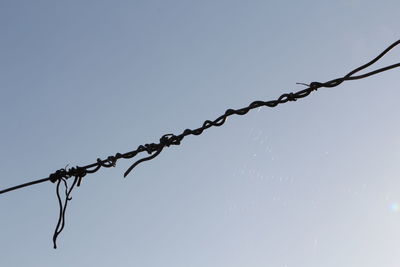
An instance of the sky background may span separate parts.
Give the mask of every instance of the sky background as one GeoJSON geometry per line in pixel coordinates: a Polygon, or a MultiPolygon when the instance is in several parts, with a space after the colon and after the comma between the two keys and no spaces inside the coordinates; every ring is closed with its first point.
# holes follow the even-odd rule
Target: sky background
{"type": "MultiPolygon", "coordinates": [[[[65,229],[58,238],[58,250],[52,249],[52,236],[58,217],[58,206],[54,184],[48,182],[5,194],[0,196],[0,266],[172,266],[238,266],[304,267],[339,266],[400,266],[400,181],[399,70],[393,70],[364,80],[347,82],[334,89],[322,89],[306,98],[274,108],[262,108],[243,116],[231,117],[223,127],[208,129],[203,135],[185,138],[181,145],[167,148],[156,159],[138,166],[125,180],[122,175],[133,160],[119,161],[117,167],[86,176],[80,187],[74,190],[68,206],[65,229]]],[[[303,89],[296,82],[326,81],[343,75],[374,57],[400,36],[399,1],[218,1],[36,1],[0,0],[0,135],[1,189],[44,177],[65,166],[85,165],[118,152],[127,152],[142,144],[156,142],[165,133],[180,133],[187,128],[198,128],[205,119],[215,119],[228,108],[241,108],[256,100],[271,100],[284,93],[303,89]]],[[[398,47],[376,66],[400,62],[400,52],[398,47]]]]}

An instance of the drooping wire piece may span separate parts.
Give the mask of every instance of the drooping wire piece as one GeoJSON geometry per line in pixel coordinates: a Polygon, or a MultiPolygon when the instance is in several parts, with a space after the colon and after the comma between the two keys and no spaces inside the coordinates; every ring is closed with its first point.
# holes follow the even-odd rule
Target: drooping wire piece
{"type": "Polygon", "coordinates": [[[68,186],[67,182],[65,178],[62,178],[58,180],[56,188],[56,192],[59,204],[59,209],[60,209],[59,213],[59,217],[54,234],[53,235],[53,243],[54,249],[58,248],[56,243],[58,235],[61,233],[64,228],[65,224],[65,214],[68,202],[68,201],[72,200],[72,196],[71,198],[70,195],[76,183],[77,179],[75,178],[70,188],[68,188],[68,186]],[[60,194],[60,186],[61,182],[63,182],[65,187],[65,198],[64,203],[62,202],[60,194]]]}
{"type": "Polygon", "coordinates": [[[68,202],[73,199],[70,195],[75,186],[79,187],[81,183],[82,178],[87,174],[87,170],[83,168],[79,167],[73,167],[67,171],[65,168],[57,170],[57,171],[49,176],[51,182],[56,183],[57,181],[56,192],[59,205],[59,218],[53,236],[53,246],[55,250],[57,247],[56,241],[58,236],[64,228],[65,224],[65,215],[68,202]],[[60,192],[60,185],[62,181],[65,188],[65,196],[64,203],[61,199],[60,192]],[[68,187],[67,179],[73,176],[75,177],[71,186],[72,187],[68,187]]]}
{"type": "Polygon", "coordinates": [[[400,39],[389,46],[375,58],[363,65],[351,71],[343,77],[337,78],[323,83],[319,82],[312,82],[309,84],[297,83],[308,87],[296,92],[287,93],[283,94],[275,100],[265,101],[255,101],[246,107],[239,109],[227,109],[225,113],[214,120],[206,120],[201,127],[194,129],[186,129],[180,135],[166,134],[161,137],[158,143],[152,143],[138,146],[136,150],[130,151],[123,154],[118,153],[103,160],[98,158],[96,162],[85,166],[60,169],[46,178],[40,179],[5,189],[0,191],[1,194],[47,181],[57,182],[56,191],[60,209],[59,219],[53,237],[54,248],[56,248],[56,239],[63,229],[65,224],[65,215],[67,204],[71,199],[70,195],[75,186],[79,186],[83,177],[87,174],[96,173],[101,167],[108,168],[115,167],[118,160],[123,159],[131,159],[143,152],[147,152],[149,156],[143,158],[136,161],[128,168],[124,174],[124,178],[138,165],[143,162],[151,160],[158,156],[164,148],[173,145],[180,145],[181,141],[187,136],[192,135],[199,135],[209,128],[222,126],[230,115],[246,115],[250,110],[262,107],[270,107],[272,108],[290,101],[294,101],[306,97],[320,88],[330,88],[335,87],[346,81],[363,79],[376,74],[400,67],[400,63],[394,64],[384,67],[362,74],[354,75],[369,67],[378,61],[386,54],[395,47],[400,44],[400,39]],[[65,199],[63,203],[60,196],[60,187],[61,181],[65,187],[65,199]],[[67,178],[75,177],[70,188],[67,184],[67,178]]]}

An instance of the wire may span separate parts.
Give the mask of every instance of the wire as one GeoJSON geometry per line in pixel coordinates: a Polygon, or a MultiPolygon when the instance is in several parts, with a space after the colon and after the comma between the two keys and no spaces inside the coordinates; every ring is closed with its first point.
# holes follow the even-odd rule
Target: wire
{"type": "Polygon", "coordinates": [[[57,223],[55,231],[53,235],[53,246],[55,250],[57,247],[56,243],[58,235],[61,233],[64,228],[65,224],[65,214],[68,202],[69,201],[73,199],[70,196],[71,193],[79,178],[75,178],[73,183],[69,189],[67,182],[64,178],[62,178],[58,180],[56,188],[56,192],[58,200],[59,206],[59,219],[57,223]],[[60,183],[63,182],[65,187],[65,198],[64,203],[62,202],[60,194],[60,183]]]}
{"type": "Polygon", "coordinates": [[[65,211],[68,202],[71,198],[69,197],[75,185],[79,186],[83,177],[89,174],[97,172],[101,167],[108,168],[115,167],[118,160],[123,159],[131,159],[143,152],[147,152],[150,155],[136,161],[128,168],[124,174],[124,178],[138,165],[144,162],[156,158],[162,151],[166,147],[173,145],[180,145],[182,140],[187,136],[192,135],[201,135],[204,131],[211,127],[218,127],[223,125],[229,116],[236,115],[246,115],[250,110],[262,107],[276,107],[277,105],[296,100],[306,97],[320,88],[332,88],[337,86],[346,81],[363,79],[376,74],[400,67],[400,63],[394,64],[384,67],[362,74],[354,75],[369,67],[378,61],[386,54],[395,47],[400,44],[400,39],[389,46],[375,58],[363,65],[351,71],[343,77],[337,78],[323,83],[319,82],[311,82],[310,84],[298,83],[308,87],[296,92],[282,94],[278,99],[267,101],[254,101],[246,107],[238,109],[227,109],[225,113],[214,120],[206,120],[201,127],[194,129],[186,129],[180,135],[166,134],[161,137],[158,143],[153,143],[141,145],[135,150],[124,153],[117,153],[102,160],[98,158],[96,162],[85,166],[59,169],[45,178],[29,182],[5,189],[0,191],[0,194],[2,194],[19,189],[48,181],[57,182],[57,195],[59,202],[60,210],[60,214],[56,229],[53,237],[54,247],[56,249],[56,241],[57,237],[64,228],[65,211]],[[62,180],[66,188],[65,195],[65,200],[63,204],[60,197],[59,188],[62,180]],[[75,177],[72,185],[69,189],[66,180],[71,177],[75,177]]]}

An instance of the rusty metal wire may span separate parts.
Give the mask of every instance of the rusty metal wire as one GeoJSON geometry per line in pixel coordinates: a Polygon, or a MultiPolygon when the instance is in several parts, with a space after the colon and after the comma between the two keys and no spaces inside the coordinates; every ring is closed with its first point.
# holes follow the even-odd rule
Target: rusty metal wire
{"type": "Polygon", "coordinates": [[[48,177],[1,190],[0,194],[2,194],[36,184],[48,181],[55,183],[57,182],[57,193],[60,209],[60,214],[56,229],[53,238],[54,248],[56,248],[56,238],[60,234],[64,227],[66,206],[70,199],[70,195],[75,185],[79,187],[83,177],[89,174],[97,172],[101,167],[108,168],[115,167],[118,160],[123,159],[130,159],[135,157],[142,152],[146,152],[148,156],[140,159],[135,162],[124,172],[124,178],[138,165],[146,161],[152,160],[160,154],[164,148],[174,145],[180,145],[182,140],[189,135],[199,135],[209,128],[222,126],[230,115],[245,115],[251,110],[262,107],[270,107],[272,108],[284,103],[297,100],[306,97],[320,88],[330,88],[335,87],[346,81],[363,79],[376,74],[400,67],[400,63],[394,64],[371,71],[360,75],[359,72],[369,67],[375,63],[396,46],[400,44],[400,40],[397,40],[376,57],[367,63],[351,71],[342,77],[325,82],[311,82],[310,84],[298,83],[308,87],[304,89],[296,92],[282,94],[278,99],[267,101],[254,101],[246,107],[238,109],[227,109],[225,113],[214,120],[206,120],[198,129],[186,129],[180,135],[170,134],[165,134],[160,138],[158,143],[153,143],[141,145],[135,150],[124,153],[117,153],[102,160],[98,158],[96,162],[85,166],[79,166],[66,169],[67,168],[60,169],[53,173],[48,177]],[[61,200],[60,193],[60,184],[62,181],[65,186],[65,199],[64,204],[61,200]],[[68,188],[66,180],[75,176],[72,186],[68,188]]]}

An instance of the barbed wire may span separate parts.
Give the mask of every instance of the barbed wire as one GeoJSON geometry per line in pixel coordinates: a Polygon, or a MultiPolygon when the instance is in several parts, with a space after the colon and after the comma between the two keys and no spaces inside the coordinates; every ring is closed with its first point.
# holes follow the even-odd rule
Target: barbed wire
{"type": "Polygon", "coordinates": [[[238,109],[227,109],[225,113],[214,120],[206,120],[198,129],[185,129],[180,135],[170,134],[165,134],[160,138],[158,143],[153,143],[141,145],[135,150],[124,153],[117,153],[102,160],[98,158],[95,163],[84,166],[78,166],[70,168],[62,168],[51,174],[46,178],[41,179],[22,184],[2,190],[0,192],[2,194],[19,189],[48,181],[55,183],[57,182],[56,191],[60,209],[59,219],[53,237],[54,248],[57,248],[56,243],[57,238],[64,228],[65,222],[65,214],[68,201],[72,199],[70,195],[75,186],[79,187],[84,176],[97,172],[101,167],[108,168],[115,167],[118,160],[123,159],[130,159],[135,157],[142,152],[147,152],[148,156],[140,159],[135,162],[124,172],[124,178],[137,166],[142,163],[153,159],[159,155],[165,148],[174,145],[180,145],[182,140],[187,136],[192,135],[199,135],[209,128],[222,126],[230,115],[245,115],[251,110],[262,107],[275,107],[279,105],[306,97],[320,88],[330,88],[335,87],[346,81],[363,79],[376,74],[400,67],[400,63],[394,64],[371,71],[363,74],[354,75],[371,66],[379,60],[392,49],[400,44],[400,39],[389,46],[376,57],[367,63],[351,71],[343,77],[338,78],[325,82],[311,82],[310,84],[298,83],[297,84],[308,86],[304,89],[293,93],[293,92],[282,94],[278,99],[267,101],[254,101],[246,107],[238,109]],[[61,182],[65,185],[65,198],[64,203],[61,199],[60,192],[60,186],[61,182]],[[72,185],[68,188],[67,179],[74,177],[72,185]]]}

